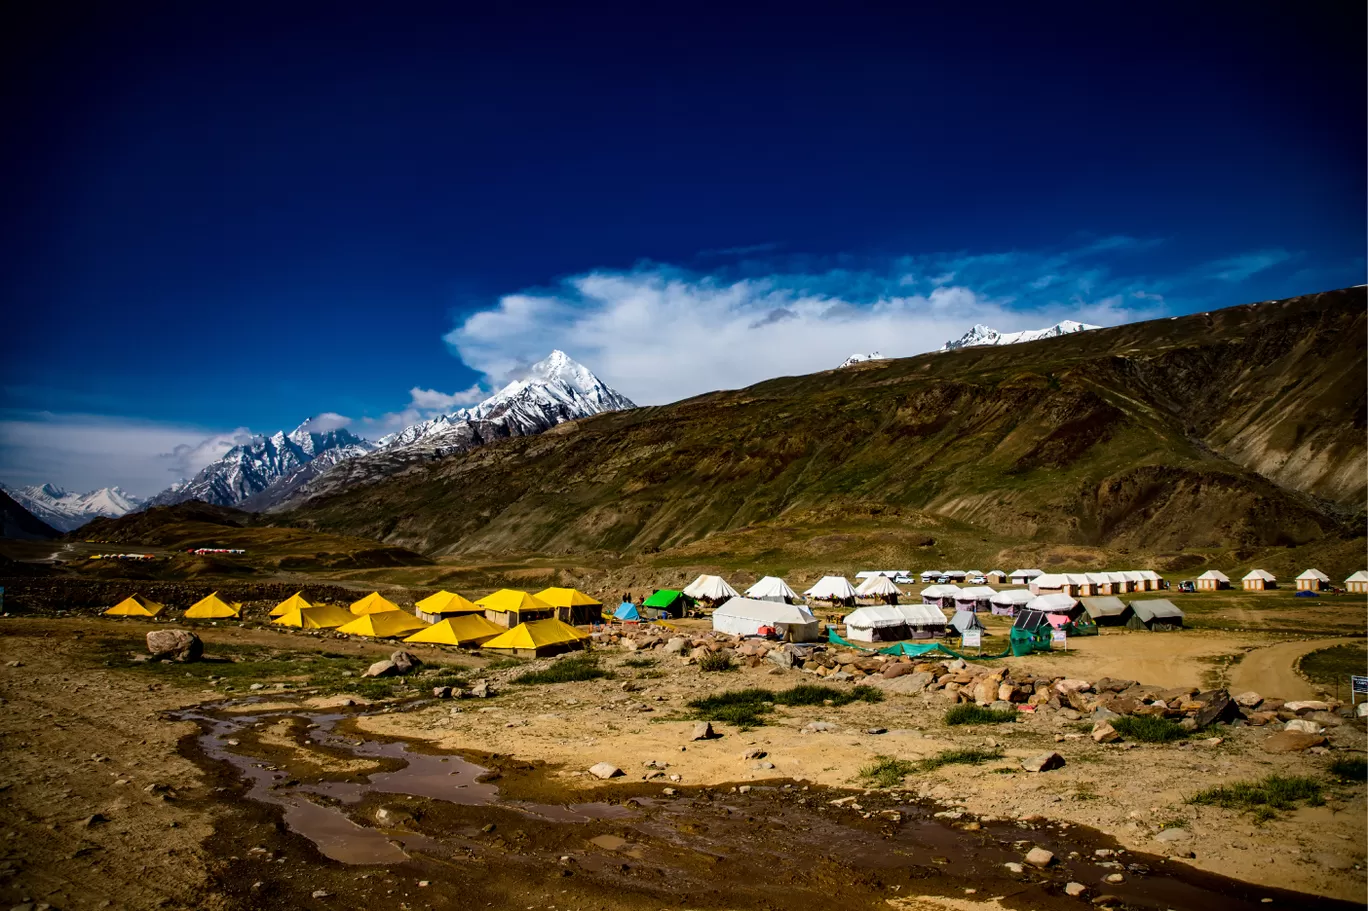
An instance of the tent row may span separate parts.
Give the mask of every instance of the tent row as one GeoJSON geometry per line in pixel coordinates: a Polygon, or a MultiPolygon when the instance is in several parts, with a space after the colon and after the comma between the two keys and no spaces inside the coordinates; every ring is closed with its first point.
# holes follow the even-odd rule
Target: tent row
{"type": "MultiPolygon", "coordinates": [[[[1322,591],[1331,587],[1331,578],[1316,568],[1309,568],[1294,579],[1297,591],[1322,591]]],[[[1265,570],[1254,569],[1241,578],[1242,588],[1247,591],[1259,591],[1277,589],[1277,577],[1265,570]]],[[[1231,579],[1217,570],[1208,570],[1195,579],[1195,589],[1202,591],[1224,590],[1231,587],[1231,579]]],[[[1357,593],[1368,592],[1368,571],[1358,571],[1343,580],[1347,591],[1357,593]]]]}
{"type": "Polygon", "coordinates": [[[1159,574],[1151,570],[1134,571],[1073,573],[1039,573],[1026,583],[1032,592],[1037,594],[1058,592],[1077,597],[1123,594],[1127,593],[1159,590],[1164,587],[1164,580],[1159,574]]]}

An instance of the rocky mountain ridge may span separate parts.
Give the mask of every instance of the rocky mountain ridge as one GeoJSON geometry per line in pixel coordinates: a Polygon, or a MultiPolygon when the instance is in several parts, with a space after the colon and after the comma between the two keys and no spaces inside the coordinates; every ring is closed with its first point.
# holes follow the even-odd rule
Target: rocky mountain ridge
{"type": "Polygon", "coordinates": [[[118,486],[102,488],[81,494],[69,492],[53,484],[44,484],[25,487],[11,488],[0,485],[12,498],[43,523],[61,532],[71,531],[98,517],[117,518],[141,507],[143,500],[122,490],[118,486]]]}

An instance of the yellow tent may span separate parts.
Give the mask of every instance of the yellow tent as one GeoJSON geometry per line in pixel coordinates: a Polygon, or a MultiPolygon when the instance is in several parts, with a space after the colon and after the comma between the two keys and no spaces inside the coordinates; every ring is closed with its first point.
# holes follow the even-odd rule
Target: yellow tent
{"type": "Polygon", "coordinates": [[[338,632],[379,638],[389,638],[396,637],[427,627],[425,622],[402,611],[396,610],[387,610],[365,614],[338,628],[338,632]]]}
{"type": "Polygon", "coordinates": [[[217,591],[199,601],[186,611],[184,615],[185,619],[216,619],[235,618],[240,615],[241,604],[228,604],[218,597],[217,591]]]}
{"type": "Polygon", "coordinates": [[[489,621],[481,614],[467,614],[443,620],[406,638],[406,642],[458,645],[479,645],[486,641],[506,633],[504,629],[489,621]]]}
{"type": "Polygon", "coordinates": [[[357,620],[354,616],[342,608],[330,605],[322,605],[315,607],[292,610],[271,622],[278,625],[310,629],[336,628],[357,620]]]}
{"type": "Polygon", "coordinates": [[[556,610],[556,618],[571,624],[587,624],[600,620],[603,606],[601,602],[573,588],[551,587],[536,593],[535,597],[553,606],[556,610]]]}
{"type": "Polygon", "coordinates": [[[275,617],[279,617],[287,614],[293,611],[306,610],[314,606],[302,597],[302,592],[297,592],[287,599],[281,602],[271,611],[270,616],[275,617]]]}
{"type": "Polygon", "coordinates": [[[350,605],[350,613],[358,615],[401,610],[396,604],[383,597],[377,591],[372,593],[350,605]]]}
{"type": "Polygon", "coordinates": [[[136,594],[125,599],[118,604],[104,612],[107,616],[135,616],[148,617],[155,616],[163,609],[163,605],[136,594]]]}
{"type": "Polygon", "coordinates": [[[481,614],[484,609],[458,594],[443,590],[415,603],[415,614],[433,624],[448,615],[481,614]]]}
{"type": "Polygon", "coordinates": [[[481,649],[511,652],[518,655],[537,655],[548,651],[562,649],[581,645],[591,639],[590,635],[556,619],[552,618],[522,623],[493,639],[482,644],[481,649]]]}

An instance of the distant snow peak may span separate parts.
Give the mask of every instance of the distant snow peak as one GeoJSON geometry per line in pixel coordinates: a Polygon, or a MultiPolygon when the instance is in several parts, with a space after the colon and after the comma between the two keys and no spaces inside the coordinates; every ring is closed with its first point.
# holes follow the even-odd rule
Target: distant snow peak
{"type": "Polygon", "coordinates": [[[970,347],[1006,345],[1062,336],[1078,332],[1097,329],[1102,327],[1071,320],[1064,320],[1054,325],[1043,329],[1004,333],[981,324],[977,324],[957,340],[947,341],[940,350],[949,351],[970,347]]]}
{"type": "Polygon", "coordinates": [[[851,354],[837,369],[848,367],[857,364],[872,361],[886,359],[883,355],[876,351],[868,354],[851,354]]]}
{"type": "Polygon", "coordinates": [[[425,448],[468,448],[472,438],[488,439],[492,436],[520,436],[538,433],[560,423],[601,413],[634,408],[634,403],[604,383],[586,367],[558,349],[528,369],[526,378],[513,381],[481,403],[411,425],[378,441],[385,451],[404,449],[423,442],[425,448]],[[477,434],[475,424],[492,424],[477,434]]]}
{"type": "Polygon", "coordinates": [[[55,529],[65,532],[71,531],[98,517],[117,518],[140,507],[144,501],[116,487],[107,487],[81,494],[71,493],[53,484],[17,488],[5,488],[12,497],[31,513],[55,529]]]}

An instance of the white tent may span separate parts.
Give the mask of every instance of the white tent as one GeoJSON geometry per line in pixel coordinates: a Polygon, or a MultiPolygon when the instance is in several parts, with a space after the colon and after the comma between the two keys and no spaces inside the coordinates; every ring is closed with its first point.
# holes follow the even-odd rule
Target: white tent
{"type": "Polygon", "coordinates": [[[902,614],[910,630],[915,631],[929,629],[935,631],[946,626],[946,619],[940,608],[934,605],[926,604],[910,604],[908,605],[899,605],[893,608],[902,614]]]}
{"type": "Polygon", "coordinates": [[[1196,578],[1199,580],[1210,580],[1224,584],[1228,584],[1230,580],[1226,575],[1219,571],[1215,570],[1208,570],[1196,578]]]}
{"type": "Polygon", "coordinates": [[[724,633],[743,636],[758,635],[761,627],[773,627],[780,637],[797,642],[815,641],[819,638],[821,624],[806,607],[738,597],[734,597],[716,609],[712,616],[713,628],[724,633]]]}
{"type": "Polygon", "coordinates": [[[740,597],[738,592],[719,576],[703,574],[696,579],[690,585],[682,590],[684,594],[696,600],[708,600],[716,602],[728,598],[735,598],[740,597]]]}
{"type": "Polygon", "coordinates": [[[991,610],[993,614],[1012,617],[1022,608],[1037,596],[1025,589],[1016,589],[999,592],[990,598],[991,610]]]}
{"type": "Polygon", "coordinates": [[[1009,578],[1012,583],[1018,585],[1027,585],[1033,579],[1043,574],[1042,570],[1036,569],[1019,569],[1009,574],[1009,578]]]}
{"type": "Polygon", "coordinates": [[[945,607],[954,607],[954,598],[960,593],[960,587],[949,584],[942,585],[931,585],[922,590],[921,594],[924,604],[932,604],[945,607]]]}
{"type": "Polygon", "coordinates": [[[856,598],[857,594],[855,590],[843,576],[825,576],[803,593],[808,597],[821,600],[831,599],[843,601],[856,598]]]}
{"type": "Polygon", "coordinates": [[[799,596],[780,577],[765,576],[745,591],[745,597],[751,599],[790,603],[800,600],[799,596]]]}
{"type": "Polygon", "coordinates": [[[889,595],[902,595],[903,593],[890,578],[882,575],[876,575],[866,578],[856,589],[856,593],[861,596],[872,597],[883,597],[889,595]]]}
{"type": "Polygon", "coordinates": [[[905,576],[910,574],[910,570],[868,570],[855,573],[858,580],[866,580],[875,576],[884,576],[891,579],[895,579],[900,576],[905,576]]]}
{"type": "Polygon", "coordinates": [[[941,571],[932,569],[933,570],[926,570],[920,573],[920,578],[923,583],[928,583],[933,581],[942,575],[941,571]]]}
{"type": "Polygon", "coordinates": [[[1330,578],[1324,573],[1314,568],[1305,571],[1296,577],[1297,581],[1313,580],[1325,583],[1330,582],[1330,578]]]}
{"type": "Polygon", "coordinates": [[[855,641],[895,641],[908,637],[907,620],[897,607],[887,606],[860,607],[842,620],[846,626],[846,638],[855,641]]]}
{"type": "Polygon", "coordinates": [[[1068,613],[1079,603],[1078,599],[1063,593],[1054,593],[1037,596],[1025,605],[1027,609],[1041,611],[1047,613],[1063,614],[1068,613]]]}
{"type": "Polygon", "coordinates": [[[958,608],[972,611],[989,609],[991,598],[998,593],[989,586],[972,586],[960,589],[954,596],[954,602],[958,608]]]}

